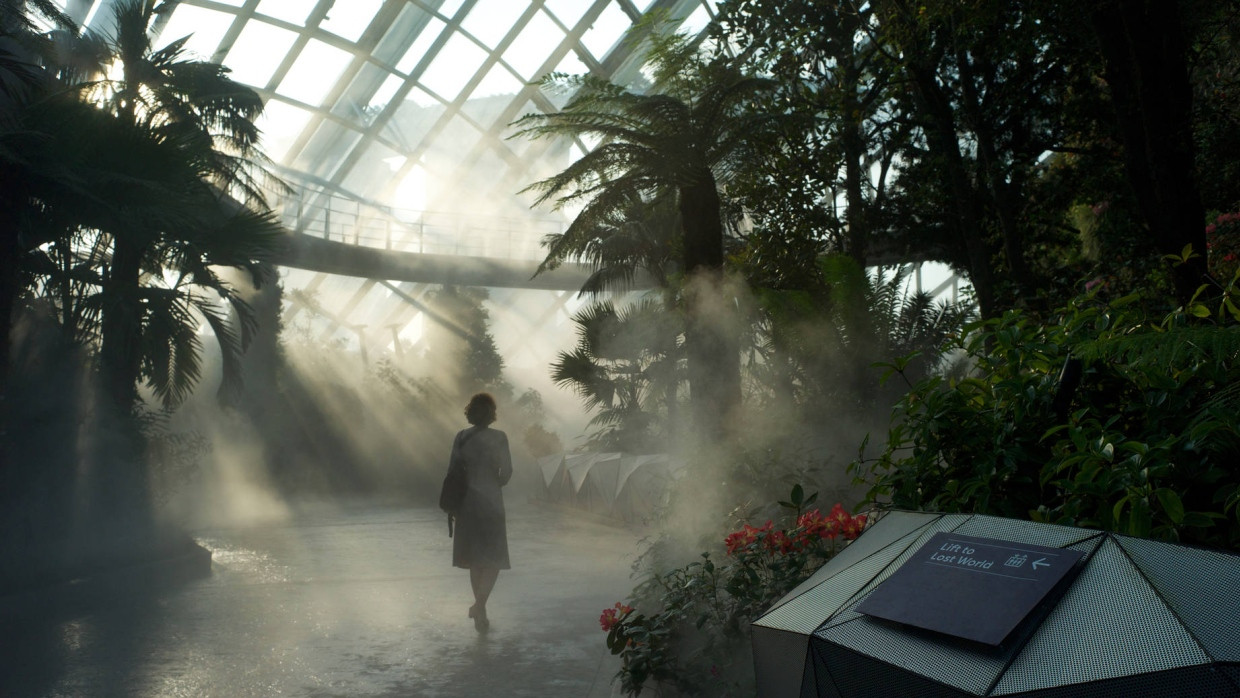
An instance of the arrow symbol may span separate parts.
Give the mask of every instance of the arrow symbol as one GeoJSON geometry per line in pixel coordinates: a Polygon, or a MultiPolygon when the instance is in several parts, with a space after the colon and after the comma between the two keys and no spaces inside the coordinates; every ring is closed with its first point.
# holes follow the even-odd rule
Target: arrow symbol
{"type": "Polygon", "coordinates": [[[1045,558],[1040,558],[1031,563],[1031,568],[1035,570],[1040,566],[1050,566],[1050,563],[1046,562],[1045,558]]]}

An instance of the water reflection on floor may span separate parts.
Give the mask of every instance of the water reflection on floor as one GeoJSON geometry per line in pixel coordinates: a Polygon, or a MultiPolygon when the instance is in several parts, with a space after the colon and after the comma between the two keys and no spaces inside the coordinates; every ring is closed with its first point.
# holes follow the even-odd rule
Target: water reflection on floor
{"type": "Polygon", "coordinates": [[[600,610],[631,590],[630,564],[638,548],[636,533],[531,506],[510,507],[509,536],[514,569],[502,573],[489,606],[491,632],[478,636],[465,613],[471,601],[467,571],[450,568],[450,540],[439,511],[406,508],[322,510],[291,523],[258,529],[221,529],[198,532],[199,542],[213,551],[213,575],[154,597],[134,591],[78,617],[33,616],[2,629],[5,647],[0,655],[0,696],[47,696],[310,696],[318,698],[356,696],[482,696],[593,697],[613,695],[614,658],[607,654],[597,620],[600,610]]]}

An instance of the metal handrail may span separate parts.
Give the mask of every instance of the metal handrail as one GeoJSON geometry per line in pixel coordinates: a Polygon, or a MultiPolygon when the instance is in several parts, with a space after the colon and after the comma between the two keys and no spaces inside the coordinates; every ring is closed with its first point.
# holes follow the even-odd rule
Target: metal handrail
{"type": "Polygon", "coordinates": [[[298,233],[337,242],[393,251],[515,259],[542,260],[546,254],[540,243],[545,235],[563,233],[564,221],[546,218],[522,218],[424,211],[374,205],[331,192],[302,189],[272,197],[285,227],[298,233]]]}

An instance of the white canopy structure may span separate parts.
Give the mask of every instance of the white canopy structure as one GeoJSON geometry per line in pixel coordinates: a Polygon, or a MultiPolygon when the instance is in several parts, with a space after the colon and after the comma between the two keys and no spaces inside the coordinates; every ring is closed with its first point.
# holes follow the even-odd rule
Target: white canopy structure
{"type": "Polygon", "coordinates": [[[538,459],[538,467],[542,488],[540,498],[550,503],[577,508],[597,514],[632,522],[640,521],[650,515],[662,500],[671,481],[683,471],[684,463],[665,454],[637,455],[610,452],[602,453],[558,454],[538,459]]]}

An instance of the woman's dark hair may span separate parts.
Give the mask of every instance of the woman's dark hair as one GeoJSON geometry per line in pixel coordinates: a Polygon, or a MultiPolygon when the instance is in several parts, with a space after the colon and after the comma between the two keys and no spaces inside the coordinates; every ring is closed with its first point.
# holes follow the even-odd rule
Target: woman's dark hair
{"type": "Polygon", "coordinates": [[[481,426],[486,426],[497,420],[497,408],[495,400],[491,394],[483,392],[473,395],[465,411],[466,420],[471,424],[481,426]]]}

